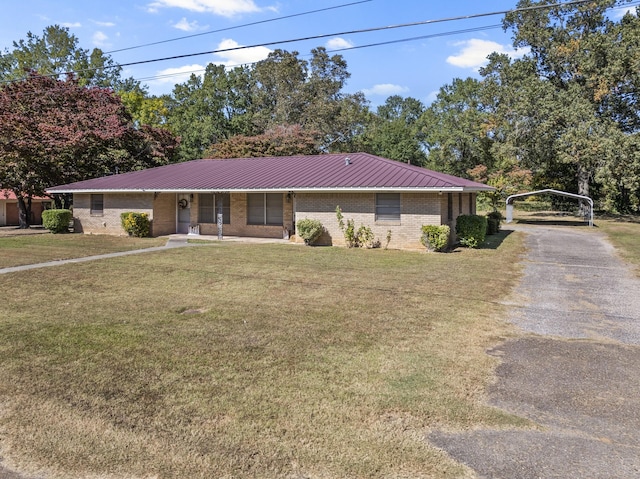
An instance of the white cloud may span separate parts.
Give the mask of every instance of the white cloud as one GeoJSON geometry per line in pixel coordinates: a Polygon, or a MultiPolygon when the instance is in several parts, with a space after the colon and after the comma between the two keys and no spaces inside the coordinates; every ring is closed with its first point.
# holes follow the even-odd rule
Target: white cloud
{"type": "Polygon", "coordinates": [[[172,85],[185,82],[190,78],[191,74],[195,74],[198,76],[202,76],[206,68],[205,66],[197,64],[193,64],[191,65],[185,65],[181,67],[173,68],[169,68],[158,71],[153,80],[149,81],[149,84],[153,84],[157,85],[164,84],[170,84],[172,85]]]}
{"type": "Polygon", "coordinates": [[[339,37],[329,40],[326,44],[326,48],[329,50],[335,50],[354,47],[352,46],[355,46],[349,41],[339,37]]]}
{"type": "Polygon", "coordinates": [[[60,24],[61,26],[69,28],[78,28],[82,27],[82,24],[79,22],[64,22],[60,24]]]}
{"type": "Polygon", "coordinates": [[[189,22],[187,20],[184,16],[180,21],[173,25],[174,28],[188,32],[200,30],[208,28],[208,26],[200,26],[197,21],[189,22]]]}
{"type": "Polygon", "coordinates": [[[147,5],[148,11],[154,13],[163,8],[178,8],[194,12],[203,13],[210,13],[225,17],[231,17],[242,14],[261,12],[261,9],[257,6],[253,0],[155,0],[147,5]]]}
{"type": "Polygon", "coordinates": [[[116,25],[115,23],[111,22],[93,21],[96,25],[103,27],[115,27],[116,25]]]}
{"type": "Polygon", "coordinates": [[[453,45],[461,48],[458,54],[447,57],[446,61],[450,64],[461,68],[465,68],[474,70],[478,69],[487,63],[487,56],[494,52],[507,54],[513,58],[521,57],[526,54],[526,50],[516,50],[508,46],[503,45],[493,41],[478,39],[473,39],[455,43],[453,45]]]}
{"type": "Polygon", "coordinates": [[[406,87],[403,87],[399,85],[389,84],[377,84],[371,88],[361,90],[365,95],[378,96],[388,96],[406,93],[410,90],[406,87]]]}
{"type": "Polygon", "coordinates": [[[218,45],[217,50],[221,50],[230,49],[230,51],[215,53],[216,56],[222,59],[220,63],[226,66],[235,66],[253,63],[267,58],[271,50],[265,47],[256,47],[240,49],[235,49],[242,46],[232,39],[225,39],[218,45]]]}
{"type": "Polygon", "coordinates": [[[92,39],[92,41],[94,45],[100,48],[109,47],[110,45],[108,42],[108,36],[102,32],[101,31],[97,31],[93,34],[92,39]]]}

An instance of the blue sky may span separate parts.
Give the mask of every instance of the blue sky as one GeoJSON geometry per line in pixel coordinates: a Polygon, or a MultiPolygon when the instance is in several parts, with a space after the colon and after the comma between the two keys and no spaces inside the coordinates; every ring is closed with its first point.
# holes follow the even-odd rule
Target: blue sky
{"type": "Polygon", "coordinates": [[[346,59],[350,76],[345,92],[363,91],[373,106],[381,104],[390,95],[412,96],[429,105],[439,88],[457,77],[477,76],[477,71],[491,51],[505,52],[516,56],[523,53],[512,50],[510,34],[499,27],[503,15],[495,15],[363,33],[339,34],[359,30],[502,11],[515,8],[517,0],[432,0],[371,0],[354,4],[357,0],[84,0],[3,0],[0,22],[0,49],[12,49],[12,42],[25,38],[28,31],[40,36],[46,26],[56,24],[68,27],[79,40],[80,46],[87,49],[99,47],[119,63],[127,63],[330,34],[336,34],[324,38],[202,55],[124,67],[124,75],[142,80],[153,94],[170,93],[175,84],[185,81],[191,72],[198,74],[210,62],[232,66],[264,59],[272,49],[297,50],[303,58],[308,58],[312,48],[323,46],[330,50],[359,47],[338,52],[346,59]],[[121,51],[117,50],[183,37],[197,35],[189,38],[121,51]],[[368,47],[372,44],[428,36],[432,37],[368,47]],[[306,15],[298,14],[332,7],[340,7],[306,15]]]}

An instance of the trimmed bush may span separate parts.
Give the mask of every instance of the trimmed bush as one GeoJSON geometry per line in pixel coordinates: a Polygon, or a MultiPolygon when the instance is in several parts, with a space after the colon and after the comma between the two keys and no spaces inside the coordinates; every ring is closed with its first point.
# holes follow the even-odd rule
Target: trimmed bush
{"type": "Polygon", "coordinates": [[[503,218],[499,211],[493,211],[487,214],[487,224],[488,222],[487,231],[487,235],[497,234],[500,230],[500,225],[503,218]]]}
{"type": "Polygon", "coordinates": [[[311,245],[323,234],[324,228],[322,224],[319,220],[309,219],[305,218],[297,222],[296,231],[298,235],[303,239],[306,245],[311,245]]]}
{"type": "Polygon", "coordinates": [[[472,248],[476,248],[485,241],[487,230],[487,216],[471,215],[461,215],[457,217],[456,224],[456,231],[460,244],[472,248]]]}
{"type": "Polygon", "coordinates": [[[421,243],[426,247],[428,251],[442,251],[447,245],[449,241],[450,231],[450,227],[447,225],[436,226],[438,225],[422,225],[422,232],[421,243]]]}
{"type": "Polygon", "coordinates": [[[150,232],[150,221],[147,213],[125,212],[121,214],[121,224],[123,228],[129,236],[142,237],[147,237],[150,232]]]}
{"type": "Polygon", "coordinates": [[[71,210],[65,209],[49,209],[42,212],[43,227],[54,233],[65,233],[69,231],[69,224],[73,217],[71,210]]]}

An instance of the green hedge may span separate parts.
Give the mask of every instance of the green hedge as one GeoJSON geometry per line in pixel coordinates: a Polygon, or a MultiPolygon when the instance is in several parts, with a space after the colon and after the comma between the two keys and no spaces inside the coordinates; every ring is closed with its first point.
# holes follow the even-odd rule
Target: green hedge
{"type": "Polygon", "coordinates": [[[150,221],[147,213],[125,212],[121,214],[121,224],[123,228],[129,236],[142,237],[147,237],[150,232],[150,221]]]}
{"type": "Polygon", "coordinates": [[[499,211],[492,211],[486,215],[487,217],[487,235],[491,235],[496,234],[500,231],[500,224],[503,217],[499,211]]]}
{"type": "Polygon", "coordinates": [[[322,234],[324,230],[322,223],[318,220],[310,219],[305,218],[297,222],[296,231],[298,236],[299,236],[304,240],[305,244],[310,245],[314,243],[322,234]]]}
{"type": "Polygon", "coordinates": [[[428,251],[441,251],[448,245],[450,233],[450,227],[447,225],[435,226],[437,225],[422,225],[422,232],[421,243],[426,247],[428,251]]]}
{"type": "Polygon", "coordinates": [[[65,233],[69,231],[69,224],[73,217],[71,210],[65,209],[49,209],[42,212],[43,227],[54,233],[65,233]]]}
{"type": "Polygon", "coordinates": [[[476,248],[485,241],[488,223],[486,216],[472,215],[461,215],[457,217],[456,226],[456,233],[461,244],[471,248],[476,248]]]}

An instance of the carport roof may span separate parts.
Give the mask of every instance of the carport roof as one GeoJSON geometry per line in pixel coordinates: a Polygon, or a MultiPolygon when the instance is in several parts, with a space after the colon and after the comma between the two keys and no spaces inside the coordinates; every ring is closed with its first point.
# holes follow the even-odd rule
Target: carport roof
{"type": "Polygon", "coordinates": [[[364,153],[347,154],[304,155],[298,156],[225,159],[221,160],[209,159],[196,160],[99,178],[48,188],[47,193],[139,192],[143,191],[160,192],[192,192],[223,191],[248,192],[253,191],[447,191],[472,192],[493,190],[489,186],[454,176],[364,153]]]}

